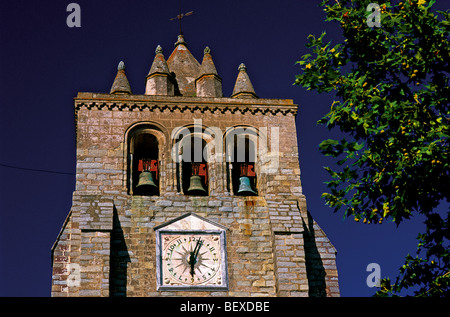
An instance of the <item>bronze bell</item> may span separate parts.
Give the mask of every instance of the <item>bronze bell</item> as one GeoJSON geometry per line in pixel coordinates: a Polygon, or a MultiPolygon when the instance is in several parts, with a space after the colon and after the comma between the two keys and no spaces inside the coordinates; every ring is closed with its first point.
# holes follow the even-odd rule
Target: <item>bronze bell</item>
{"type": "Polygon", "coordinates": [[[239,188],[237,192],[240,195],[248,196],[251,195],[256,195],[256,193],[251,187],[250,183],[250,179],[246,176],[243,176],[239,178],[240,182],[239,188]]]}
{"type": "Polygon", "coordinates": [[[190,186],[187,192],[190,194],[206,194],[207,192],[204,188],[202,184],[201,177],[197,175],[194,175],[190,177],[190,186]]]}
{"type": "Polygon", "coordinates": [[[149,186],[155,188],[157,188],[157,185],[154,183],[152,173],[148,171],[143,171],[139,176],[139,181],[136,187],[137,188],[144,186],[149,186]]]}

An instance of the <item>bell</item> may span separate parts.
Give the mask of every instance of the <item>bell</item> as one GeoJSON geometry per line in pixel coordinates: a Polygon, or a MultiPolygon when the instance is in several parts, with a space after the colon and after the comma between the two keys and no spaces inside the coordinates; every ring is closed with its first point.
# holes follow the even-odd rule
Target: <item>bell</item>
{"type": "Polygon", "coordinates": [[[250,179],[248,177],[244,176],[243,176],[239,178],[240,182],[239,188],[237,192],[240,195],[247,196],[252,195],[256,195],[256,192],[252,190],[250,183],[250,179]]]}
{"type": "Polygon", "coordinates": [[[157,186],[154,182],[153,180],[152,173],[148,171],[143,171],[139,176],[139,181],[136,187],[138,188],[142,186],[150,186],[154,188],[157,188],[157,186]]]}
{"type": "Polygon", "coordinates": [[[190,186],[188,190],[188,193],[191,194],[206,194],[207,192],[204,188],[201,181],[201,177],[197,175],[194,175],[190,177],[190,186]]]}

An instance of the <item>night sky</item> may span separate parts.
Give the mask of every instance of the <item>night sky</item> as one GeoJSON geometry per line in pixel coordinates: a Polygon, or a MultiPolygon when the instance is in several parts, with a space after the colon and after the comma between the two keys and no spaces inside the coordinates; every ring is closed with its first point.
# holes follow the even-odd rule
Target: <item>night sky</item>
{"type": "MultiPolygon", "coordinates": [[[[75,181],[76,153],[73,98],[80,92],[109,92],[121,60],[125,62],[127,76],[134,94],[143,94],[147,75],[154,57],[157,44],[161,45],[167,60],[174,47],[179,31],[178,21],[168,21],[179,13],[178,0],[155,1],[117,0],[76,1],[81,7],[81,27],[69,28],[66,23],[68,1],[55,0],[27,1],[1,1],[0,6],[0,296],[51,296],[51,248],[71,207],[75,181]]],[[[293,99],[299,106],[297,121],[302,184],[309,211],[328,236],[338,251],[337,256],[341,296],[372,296],[376,290],[366,285],[368,263],[379,263],[382,276],[395,277],[407,253],[415,254],[418,230],[424,230],[423,219],[417,216],[397,228],[395,224],[369,225],[343,219],[342,213],[334,214],[321,197],[327,187],[322,183],[328,179],[323,167],[333,163],[318,152],[318,145],[323,139],[340,137],[339,133],[315,124],[328,110],[333,98],[332,94],[315,94],[293,84],[300,67],[294,64],[303,54],[310,53],[305,46],[308,35],[327,31],[327,39],[335,43],[341,39],[337,24],[323,21],[325,16],[317,1],[283,0],[274,1],[262,0],[182,0],[182,12],[195,11],[183,20],[183,31],[189,50],[201,63],[204,47],[209,46],[218,73],[222,80],[224,97],[231,96],[240,63],[245,63],[257,95],[262,98],[293,99]]]]}

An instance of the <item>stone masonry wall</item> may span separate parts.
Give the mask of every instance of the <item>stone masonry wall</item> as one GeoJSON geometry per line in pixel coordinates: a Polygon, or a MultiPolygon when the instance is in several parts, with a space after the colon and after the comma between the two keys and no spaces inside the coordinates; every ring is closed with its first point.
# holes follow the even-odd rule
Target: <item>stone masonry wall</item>
{"type": "Polygon", "coordinates": [[[200,296],[305,296],[317,294],[331,296],[339,296],[334,248],[317,225],[309,218],[301,186],[294,113],[289,111],[295,106],[286,101],[278,100],[238,101],[225,98],[207,98],[206,106],[192,98],[173,97],[162,100],[149,96],[143,105],[140,100],[122,100],[110,95],[81,94],[82,98],[76,101],[77,145],[77,166],[76,185],[71,212],[53,249],[53,277],[52,296],[175,296],[179,295],[200,296]],[[174,128],[193,123],[193,118],[201,119],[203,125],[217,127],[225,132],[227,127],[240,126],[279,128],[279,168],[275,174],[258,174],[258,196],[240,197],[227,191],[224,165],[212,164],[210,195],[203,197],[187,196],[177,190],[175,165],[171,160],[170,134],[174,128]],[[156,258],[155,233],[153,228],[188,212],[192,212],[227,227],[228,291],[203,292],[161,291],[156,290],[156,258]],[[160,196],[136,196],[128,194],[127,132],[138,123],[149,123],[160,128],[164,144],[160,144],[160,196]],[[80,282],[78,286],[68,286],[69,263],[79,264],[80,282]],[[189,101],[193,102],[184,108],[178,104],[189,101]],[[234,102],[234,107],[225,106],[234,102]]]}

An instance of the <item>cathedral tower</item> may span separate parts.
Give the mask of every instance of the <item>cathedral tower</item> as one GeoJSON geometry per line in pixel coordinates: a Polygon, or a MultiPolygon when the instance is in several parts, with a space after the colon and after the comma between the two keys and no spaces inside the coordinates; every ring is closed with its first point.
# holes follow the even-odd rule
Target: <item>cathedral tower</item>
{"type": "Polygon", "coordinates": [[[52,296],[339,296],[335,248],[308,212],[301,184],[295,121],[298,106],[289,99],[260,99],[250,80],[251,71],[243,64],[237,67],[235,87],[230,97],[223,97],[222,83],[213,61],[213,51],[206,47],[201,64],[190,52],[184,38],[180,35],[171,54],[166,60],[162,47],[158,46],[146,80],[144,95],[133,94],[126,76],[124,63],[120,62],[110,93],[78,93],[75,102],[77,156],[76,185],[71,209],[52,248],[52,296]]]}

